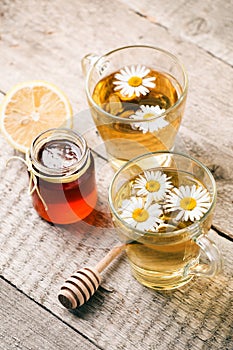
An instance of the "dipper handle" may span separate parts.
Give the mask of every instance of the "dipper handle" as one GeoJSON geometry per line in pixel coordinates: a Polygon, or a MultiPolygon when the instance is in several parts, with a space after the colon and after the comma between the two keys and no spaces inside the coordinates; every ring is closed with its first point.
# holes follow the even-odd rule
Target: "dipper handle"
{"type": "Polygon", "coordinates": [[[101,281],[100,273],[109,265],[116,256],[118,256],[125,247],[125,244],[118,246],[114,247],[95,267],[85,267],[77,271],[72,276],[68,278],[62,286],[58,295],[58,298],[61,304],[68,309],[74,309],[82,305],[89,300],[91,296],[95,293],[99,286],[101,281]]]}
{"type": "Polygon", "coordinates": [[[95,268],[100,274],[115,258],[116,257],[117,257],[125,247],[125,244],[123,244],[119,246],[116,246],[110,250],[108,254],[95,266],[95,268]]]}

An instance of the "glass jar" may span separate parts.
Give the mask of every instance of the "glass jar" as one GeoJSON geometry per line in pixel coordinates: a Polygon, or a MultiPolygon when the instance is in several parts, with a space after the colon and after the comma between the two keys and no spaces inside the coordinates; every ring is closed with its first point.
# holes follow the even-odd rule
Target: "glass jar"
{"type": "Polygon", "coordinates": [[[29,164],[30,186],[30,191],[34,208],[42,218],[50,222],[58,224],[70,224],[81,220],[88,216],[93,210],[97,201],[97,193],[95,177],[94,160],[85,140],[80,134],[69,129],[61,128],[57,129],[50,129],[38,135],[33,141],[27,156],[27,164],[29,164]]]}

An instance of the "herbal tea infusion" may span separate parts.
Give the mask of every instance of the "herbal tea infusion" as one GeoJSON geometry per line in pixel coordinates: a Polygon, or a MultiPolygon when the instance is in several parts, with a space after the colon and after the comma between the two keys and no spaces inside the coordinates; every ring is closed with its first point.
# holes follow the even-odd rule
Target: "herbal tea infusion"
{"type": "Polygon", "coordinates": [[[134,157],[151,151],[164,150],[170,150],[174,147],[175,137],[180,125],[184,110],[187,91],[187,79],[184,70],[175,57],[164,51],[155,48],[143,46],[132,46],[116,50],[100,58],[90,71],[87,81],[87,94],[93,118],[100,134],[105,143],[106,149],[113,166],[118,167],[134,157]]]}
{"type": "MultiPolygon", "coordinates": [[[[205,183],[205,179],[192,172],[188,165],[182,168],[175,164],[151,167],[147,164],[153,164],[157,153],[145,155],[145,169],[141,160],[144,156],[139,157],[134,161],[129,162],[115,175],[109,191],[109,199],[113,217],[113,221],[119,235],[120,240],[127,243],[126,251],[135,277],[144,285],[157,289],[171,289],[181,286],[191,279],[195,275],[190,273],[190,269],[199,265],[200,248],[198,241],[202,235],[206,236],[211,225],[214,199],[214,192],[210,185],[205,183]]],[[[160,159],[165,159],[163,153],[160,159]]],[[[169,154],[168,159],[173,156],[169,154]]]]}
{"type": "Polygon", "coordinates": [[[176,112],[166,113],[167,110],[176,103],[181,93],[181,88],[178,83],[172,77],[162,73],[139,66],[131,67],[126,67],[118,72],[114,73],[100,81],[96,86],[93,95],[93,100],[106,112],[120,118],[111,123],[106,122],[104,115],[95,111],[94,117],[97,127],[105,142],[110,157],[124,161],[132,158],[143,152],[158,150],[171,149],[174,143],[174,140],[180,125],[184,106],[184,101],[176,112]],[[137,69],[142,71],[139,75],[146,74],[146,78],[141,78],[136,76],[124,75],[124,72],[129,71],[137,73],[137,69]],[[122,81],[119,79],[122,75],[122,81]],[[125,82],[123,79],[129,79],[125,82]],[[123,84],[117,85],[118,82],[123,84]]]}

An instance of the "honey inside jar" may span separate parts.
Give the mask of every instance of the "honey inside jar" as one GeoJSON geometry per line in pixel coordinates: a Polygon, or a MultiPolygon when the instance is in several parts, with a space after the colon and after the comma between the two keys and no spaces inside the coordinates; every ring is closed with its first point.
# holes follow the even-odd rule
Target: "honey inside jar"
{"type": "Polygon", "coordinates": [[[59,224],[70,224],[82,220],[90,214],[96,205],[97,198],[97,194],[95,178],[94,159],[83,138],[79,135],[68,129],[57,129],[53,131],[50,130],[48,136],[42,134],[33,142],[30,155],[34,173],[36,177],[37,186],[37,190],[32,193],[33,206],[41,217],[47,221],[59,224]]]}

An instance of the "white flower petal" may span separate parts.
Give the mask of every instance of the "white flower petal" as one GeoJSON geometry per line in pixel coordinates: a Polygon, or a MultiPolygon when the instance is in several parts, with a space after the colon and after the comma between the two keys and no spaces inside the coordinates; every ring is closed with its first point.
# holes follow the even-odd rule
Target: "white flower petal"
{"type": "Polygon", "coordinates": [[[211,201],[210,196],[207,190],[203,186],[198,187],[195,185],[190,186],[186,185],[186,186],[181,185],[179,188],[173,188],[172,193],[169,194],[166,199],[166,203],[164,207],[168,212],[171,212],[177,210],[180,212],[177,215],[176,220],[192,221],[199,220],[207,211],[211,205],[211,201]],[[194,198],[196,206],[192,209],[185,209],[179,205],[183,198],[194,198]]]}
{"type": "Polygon", "coordinates": [[[114,75],[114,77],[118,80],[120,81],[114,81],[113,84],[120,84],[123,82],[121,81],[126,82],[128,81],[128,75],[125,74],[125,75],[117,73],[117,74],[114,75]]]}
{"type": "Polygon", "coordinates": [[[142,85],[147,87],[154,88],[155,87],[155,83],[153,83],[153,82],[148,79],[150,78],[144,78],[142,81],[142,85]]]}
{"type": "Polygon", "coordinates": [[[177,214],[176,219],[178,221],[180,221],[184,215],[184,211],[182,210],[177,214]]]}
{"type": "MultiPolygon", "coordinates": [[[[147,77],[149,78],[145,78],[142,80],[147,80],[149,82],[155,81],[157,79],[154,77],[147,77]]],[[[149,72],[148,71],[148,73],[149,73],[149,72]]]]}
{"type": "MultiPolygon", "coordinates": [[[[139,196],[143,195],[141,196],[147,195],[147,191],[143,188],[138,187],[140,188],[138,192],[137,190],[137,195],[139,196]]],[[[135,188],[139,188],[137,187],[135,186],[135,188]]]]}
{"type": "Polygon", "coordinates": [[[135,74],[132,74],[132,69],[134,69],[134,66],[133,66],[130,68],[126,66],[125,69],[125,71],[129,78],[135,74]]]}
{"type": "Polygon", "coordinates": [[[120,72],[122,76],[127,76],[127,78],[129,74],[128,74],[124,68],[123,68],[119,70],[121,71],[120,72]]]}
{"type": "Polygon", "coordinates": [[[126,221],[130,226],[136,227],[137,223],[133,218],[123,218],[125,222],[126,221]]]}
{"type": "Polygon", "coordinates": [[[135,66],[133,65],[129,67],[127,66],[121,69],[120,68],[120,73],[116,73],[113,77],[117,80],[112,82],[115,85],[114,90],[118,91],[119,90],[122,95],[130,97],[134,95],[134,94],[139,97],[141,94],[145,96],[150,90],[147,88],[154,88],[156,84],[151,82],[155,80],[155,77],[150,77],[144,78],[149,74],[150,70],[144,66],[139,65],[135,66]],[[129,83],[129,79],[133,77],[138,77],[142,79],[142,81],[141,85],[134,87],[132,87],[129,83]],[[120,85],[123,88],[119,88],[120,85]]]}
{"type": "Polygon", "coordinates": [[[122,89],[122,85],[119,85],[115,87],[114,90],[116,91],[122,89]]]}
{"type": "MultiPolygon", "coordinates": [[[[164,118],[165,118],[165,116],[158,118],[157,117],[157,116],[161,114],[166,110],[160,108],[159,106],[154,106],[142,105],[139,110],[137,110],[133,116],[132,114],[130,118],[135,119],[140,119],[144,121],[141,123],[135,123],[133,127],[137,127],[144,132],[152,132],[156,131],[165,127],[169,124],[164,118]],[[148,114],[152,115],[151,119],[145,120],[144,116],[147,116],[148,114]],[[156,117],[156,119],[153,118],[153,114],[155,118],[156,117]]],[[[148,88],[144,87],[140,89],[140,93],[144,94],[144,90],[148,88]]]]}
{"type": "Polygon", "coordinates": [[[134,188],[137,190],[137,195],[140,196],[146,196],[149,202],[156,201],[158,201],[164,198],[167,193],[173,186],[171,182],[170,181],[170,177],[168,178],[165,174],[160,171],[145,171],[143,176],[139,175],[135,182],[134,188]],[[149,186],[150,181],[155,181],[159,183],[159,188],[154,191],[149,191],[147,187],[148,184],[149,186]]]}
{"type": "Polygon", "coordinates": [[[140,230],[144,230],[146,231],[151,229],[155,226],[156,226],[163,221],[159,218],[162,214],[163,213],[161,208],[159,204],[157,203],[152,205],[142,197],[134,197],[134,196],[129,199],[122,202],[122,206],[119,210],[119,214],[122,219],[123,220],[128,224],[133,227],[135,227],[140,230]],[[140,218],[139,216],[140,220],[137,220],[137,215],[135,218],[135,210],[138,209],[143,209],[147,211],[148,217],[146,215],[144,221],[141,221],[141,216],[140,218]]]}
{"type": "Polygon", "coordinates": [[[142,85],[139,86],[135,88],[134,87],[136,95],[139,96],[140,96],[140,94],[144,95],[144,96],[148,93],[149,93],[150,90],[144,86],[142,85]]]}

